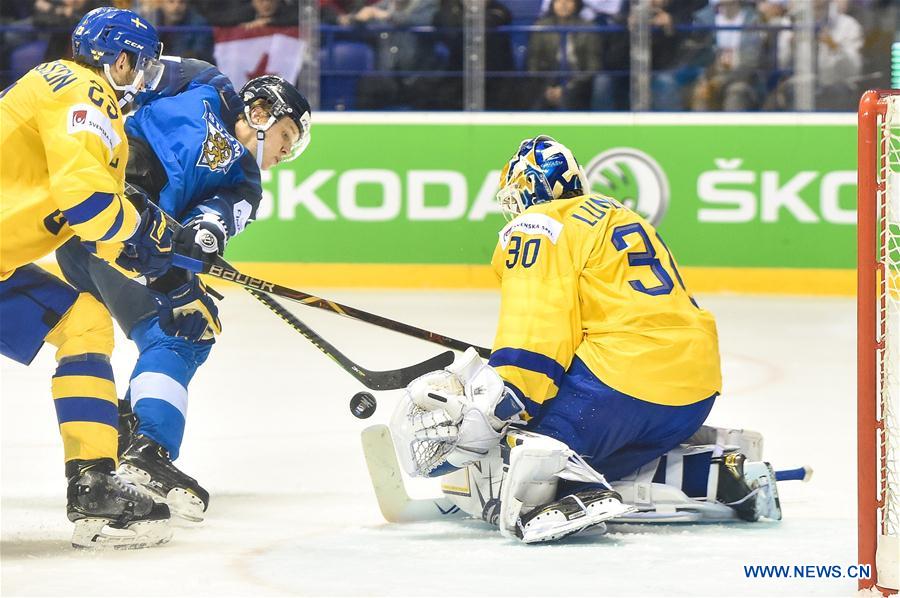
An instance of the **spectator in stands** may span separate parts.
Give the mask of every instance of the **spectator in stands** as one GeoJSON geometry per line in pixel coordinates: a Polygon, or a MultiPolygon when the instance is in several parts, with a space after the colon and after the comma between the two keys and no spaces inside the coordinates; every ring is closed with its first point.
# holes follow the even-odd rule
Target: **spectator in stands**
{"type": "Polygon", "coordinates": [[[266,26],[296,26],[299,22],[299,14],[297,8],[288,6],[281,0],[251,0],[251,6],[245,8],[244,16],[241,20],[245,28],[256,28],[266,26]]]}
{"type": "MultiPolygon", "coordinates": [[[[651,29],[650,37],[651,55],[651,110],[674,111],[683,110],[685,89],[697,79],[703,67],[711,61],[711,55],[708,49],[711,44],[677,29],[678,25],[688,25],[693,22],[696,14],[706,8],[708,0],[651,0],[649,17],[651,29]]],[[[613,33],[604,35],[603,62],[603,72],[594,78],[591,106],[594,111],[630,110],[630,33],[637,25],[636,16],[631,14],[631,2],[623,2],[620,13],[608,19],[608,24],[627,27],[622,33],[613,33]]]]}
{"type": "MultiPolygon", "coordinates": [[[[174,31],[174,32],[160,32],[160,39],[163,43],[166,54],[190,58],[195,58],[213,63],[213,38],[211,33],[207,31],[174,31]]],[[[188,0],[162,0],[159,7],[151,19],[157,26],[170,27],[203,27],[209,25],[202,15],[188,4],[188,0]]]]}
{"type": "Polygon", "coordinates": [[[320,0],[320,21],[324,24],[347,26],[353,25],[353,15],[362,8],[376,3],[379,0],[320,0]]]}
{"type": "Polygon", "coordinates": [[[252,19],[252,12],[247,13],[253,9],[248,6],[247,0],[192,0],[193,5],[208,23],[214,26],[225,27],[234,26],[252,19]]]}
{"type": "MultiPolygon", "coordinates": [[[[485,107],[490,110],[509,110],[526,107],[518,101],[523,94],[515,92],[517,82],[511,77],[491,77],[491,72],[509,72],[514,70],[512,51],[507,34],[491,31],[495,28],[511,24],[512,16],[508,8],[497,0],[485,0],[485,25],[486,29],[485,52],[485,107]]],[[[464,54],[464,38],[462,28],[464,24],[464,11],[463,0],[442,0],[432,23],[438,29],[437,38],[447,48],[447,58],[443,70],[459,72],[459,75],[428,82],[431,89],[421,91],[429,97],[426,105],[422,109],[438,109],[461,110],[463,106],[463,86],[462,77],[464,54]]]]}
{"type": "MultiPolygon", "coordinates": [[[[764,47],[763,54],[765,62],[772,71],[783,71],[791,68],[790,61],[790,29],[784,29],[780,30],[772,30],[764,32],[764,47]]],[[[792,21],[788,9],[788,0],[760,0],[757,6],[762,24],[771,27],[791,27],[792,21]]]]}
{"type": "MultiPolygon", "coordinates": [[[[546,73],[534,79],[536,92],[531,95],[536,100],[532,108],[550,110],[560,109],[577,110],[586,109],[590,102],[592,73],[599,71],[601,64],[601,50],[600,39],[597,33],[572,31],[565,34],[548,32],[532,33],[528,49],[528,70],[532,73],[546,73]],[[573,70],[576,74],[568,75],[573,70]]],[[[583,7],[582,0],[552,0],[549,12],[534,24],[538,26],[575,27],[591,26],[590,22],[584,20],[578,15],[583,7]]]]}
{"type": "Polygon", "coordinates": [[[45,60],[54,60],[62,58],[71,59],[71,36],[75,26],[86,13],[104,3],[91,0],[36,0],[34,4],[33,22],[36,28],[54,29],[48,35],[48,46],[45,56],[45,60]]]}
{"type": "Polygon", "coordinates": [[[739,0],[719,0],[714,11],[706,11],[707,22],[721,28],[715,31],[715,57],[713,63],[700,78],[693,90],[691,109],[698,111],[744,111],[758,109],[763,101],[765,82],[761,71],[766,33],[757,29],[745,30],[725,28],[754,27],[761,25],[761,15],[753,5],[743,6],[739,0]]]}
{"type": "MultiPolygon", "coordinates": [[[[818,110],[853,110],[859,97],[859,83],[862,67],[863,30],[858,21],[847,14],[842,14],[834,0],[812,0],[815,21],[818,33],[816,41],[815,105],[818,110]]],[[[770,101],[770,108],[785,110],[793,109],[795,96],[799,82],[796,77],[791,77],[778,86],[770,101]]],[[[793,54],[796,50],[796,36],[789,32],[791,43],[786,62],[793,63],[793,54]]]]}
{"type": "Polygon", "coordinates": [[[417,93],[422,87],[423,76],[416,74],[433,69],[437,65],[434,53],[434,38],[428,35],[393,29],[430,25],[437,10],[437,0],[381,0],[375,4],[363,7],[352,15],[351,19],[353,23],[378,34],[376,45],[376,68],[386,74],[361,79],[358,90],[358,104],[361,109],[376,109],[394,106],[415,106],[420,100],[417,93]],[[396,71],[404,71],[399,75],[388,74],[396,71]]]}
{"type": "MultiPolygon", "coordinates": [[[[623,3],[627,0],[584,0],[582,9],[578,13],[583,20],[603,24],[615,17],[621,12],[623,3]]],[[[541,14],[545,14],[549,12],[552,0],[543,0],[540,9],[541,14]]]]}

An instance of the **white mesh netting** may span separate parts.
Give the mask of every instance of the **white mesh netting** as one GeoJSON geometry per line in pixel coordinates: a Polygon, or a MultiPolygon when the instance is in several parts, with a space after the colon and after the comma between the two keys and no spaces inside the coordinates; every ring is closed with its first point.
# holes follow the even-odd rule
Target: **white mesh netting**
{"type": "Polygon", "coordinates": [[[880,516],[881,535],[897,537],[900,532],[900,478],[898,474],[898,448],[900,444],[897,416],[900,411],[900,96],[889,96],[887,100],[887,112],[881,127],[879,181],[885,185],[878,195],[879,241],[879,257],[882,266],[879,281],[879,341],[883,343],[883,349],[879,351],[879,405],[878,418],[884,424],[879,434],[879,457],[880,497],[885,501],[880,516]]]}

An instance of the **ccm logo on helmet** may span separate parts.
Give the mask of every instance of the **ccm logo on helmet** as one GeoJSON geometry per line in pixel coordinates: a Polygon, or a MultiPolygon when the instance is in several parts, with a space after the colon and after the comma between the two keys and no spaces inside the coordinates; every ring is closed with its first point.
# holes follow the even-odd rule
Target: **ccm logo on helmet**
{"type": "Polygon", "coordinates": [[[123,40],[124,44],[134,48],[140,51],[144,50],[145,46],[143,45],[128,39],[123,40]]]}

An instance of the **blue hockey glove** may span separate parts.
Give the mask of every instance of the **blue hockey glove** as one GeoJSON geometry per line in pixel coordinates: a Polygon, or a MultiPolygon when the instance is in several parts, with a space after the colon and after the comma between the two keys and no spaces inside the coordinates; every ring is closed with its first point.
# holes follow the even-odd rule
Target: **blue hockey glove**
{"type": "Polygon", "coordinates": [[[142,216],[137,230],[130,238],[126,240],[120,254],[116,259],[116,263],[122,268],[145,275],[149,278],[159,277],[166,273],[171,266],[172,256],[172,232],[167,228],[164,216],[156,206],[145,200],[146,196],[138,197],[131,195],[127,198],[137,206],[142,216]]]}
{"type": "Polygon", "coordinates": [[[177,286],[172,287],[175,276],[174,271],[160,281],[155,282],[149,287],[158,305],[159,322],[162,330],[168,335],[182,337],[192,342],[215,342],[215,336],[221,332],[222,327],[218,315],[218,309],[207,288],[197,275],[189,272],[177,275],[183,282],[177,286]]]}
{"type": "Polygon", "coordinates": [[[173,239],[176,254],[187,256],[202,261],[211,256],[223,254],[228,237],[225,223],[217,214],[205,213],[184,223],[184,228],[176,233],[173,239]]]}

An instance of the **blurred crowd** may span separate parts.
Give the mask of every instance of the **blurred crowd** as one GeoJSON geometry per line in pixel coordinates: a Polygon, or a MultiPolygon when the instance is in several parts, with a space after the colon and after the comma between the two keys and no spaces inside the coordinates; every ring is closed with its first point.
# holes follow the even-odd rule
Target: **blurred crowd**
{"type": "MultiPolygon", "coordinates": [[[[900,3],[895,0],[650,0],[648,15],[634,14],[631,0],[483,0],[486,18],[485,107],[490,110],[571,110],[616,111],[632,109],[632,38],[642,17],[649,21],[649,109],[665,111],[724,111],[793,110],[798,93],[812,91],[816,110],[854,110],[862,89],[890,86],[890,43],[900,40],[900,3]],[[811,9],[813,22],[812,87],[796,69],[802,9],[811,9]]],[[[463,109],[464,15],[463,0],[319,0],[321,99],[323,109],[379,110],[383,109],[452,110],[463,109]]],[[[39,61],[69,56],[71,31],[81,16],[98,5],[109,4],[136,10],[160,27],[166,53],[216,62],[215,41],[220,30],[256,31],[299,26],[299,0],[118,0],[2,0],[0,11],[3,87],[39,61]]]]}

